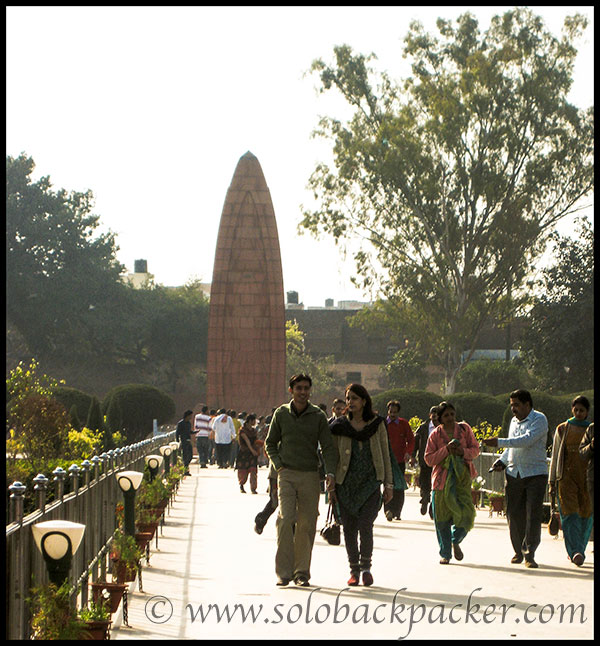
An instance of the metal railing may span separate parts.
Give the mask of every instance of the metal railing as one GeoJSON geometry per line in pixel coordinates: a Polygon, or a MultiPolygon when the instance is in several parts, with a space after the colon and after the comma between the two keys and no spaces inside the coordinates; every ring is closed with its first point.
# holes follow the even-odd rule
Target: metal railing
{"type": "Polygon", "coordinates": [[[81,586],[80,601],[82,606],[87,604],[89,578],[93,582],[106,576],[109,549],[116,526],[115,505],[123,498],[114,475],[124,469],[144,471],[145,456],[157,451],[158,447],[173,439],[175,432],[171,431],[119,449],[112,450],[70,467],[67,472],[58,467],[52,474],[57,499],[46,505],[47,490],[51,480],[41,473],[34,479],[37,509],[25,517],[23,513],[25,486],[15,483],[9,487],[9,523],[6,528],[6,639],[27,639],[31,637],[29,597],[32,588],[49,582],[43,557],[35,545],[31,526],[40,522],[61,519],[84,524],[86,528],[81,545],[73,558],[69,581],[76,588],[81,586]]]}

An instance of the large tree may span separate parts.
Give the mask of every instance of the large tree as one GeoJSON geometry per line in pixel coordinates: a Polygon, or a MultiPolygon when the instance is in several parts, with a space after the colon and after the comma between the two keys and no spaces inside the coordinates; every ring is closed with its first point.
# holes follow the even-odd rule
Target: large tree
{"type": "Polygon", "coordinates": [[[531,324],[524,332],[519,345],[529,366],[545,389],[572,393],[578,390],[593,389],[594,365],[594,237],[591,225],[588,220],[581,220],[572,237],[553,236],[555,262],[543,271],[536,285],[534,304],[529,314],[531,324]]]}
{"type": "Polygon", "coordinates": [[[317,206],[305,209],[300,228],[333,236],[342,247],[359,243],[354,281],[365,289],[374,288],[386,304],[378,308],[377,317],[384,313],[437,364],[445,368],[446,392],[453,393],[464,350],[470,359],[483,325],[490,320],[500,321],[519,306],[519,289],[557,222],[572,211],[593,185],[593,109],[581,110],[567,102],[576,50],[573,43],[587,25],[582,16],[566,18],[561,39],[548,32],[541,19],[526,9],[516,9],[493,18],[488,29],[481,34],[477,21],[467,12],[452,23],[438,19],[439,37],[426,34],[419,23],[413,22],[406,37],[404,54],[412,59],[412,76],[397,84],[385,73],[371,70],[368,57],[354,53],[348,45],[334,47],[335,60],[331,65],[317,59],[310,68],[319,75],[321,92],[338,89],[354,113],[346,123],[333,118],[322,118],[316,134],[333,141],[333,168],[320,163],[308,181],[317,206]]]}
{"type": "Polygon", "coordinates": [[[100,354],[106,344],[106,332],[118,318],[118,294],[124,290],[119,278],[123,268],[116,260],[116,245],[113,233],[93,235],[100,222],[98,216],[91,214],[93,199],[92,191],[80,192],[53,189],[49,177],[43,177],[34,183],[31,176],[35,167],[33,160],[23,153],[17,158],[7,156],[7,202],[6,209],[7,231],[6,243],[7,261],[7,322],[18,330],[33,355],[40,358],[75,353],[81,355],[100,354]]]}

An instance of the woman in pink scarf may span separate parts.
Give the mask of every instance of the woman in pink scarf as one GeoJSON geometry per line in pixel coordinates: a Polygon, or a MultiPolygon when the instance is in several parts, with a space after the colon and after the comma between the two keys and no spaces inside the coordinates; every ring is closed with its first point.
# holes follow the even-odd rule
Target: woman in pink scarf
{"type": "Polygon", "coordinates": [[[426,464],[432,467],[432,505],[437,536],[440,549],[440,564],[448,564],[453,553],[456,560],[461,561],[464,555],[459,545],[473,525],[475,513],[470,491],[470,482],[477,474],[472,461],[480,453],[478,443],[470,426],[465,422],[457,423],[454,405],[444,401],[438,405],[438,418],[441,424],[430,434],[426,447],[424,457],[426,464]]]}

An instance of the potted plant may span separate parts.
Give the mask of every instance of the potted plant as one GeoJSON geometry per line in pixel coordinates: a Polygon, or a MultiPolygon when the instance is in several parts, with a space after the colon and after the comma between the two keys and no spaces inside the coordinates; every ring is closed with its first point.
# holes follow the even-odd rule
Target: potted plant
{"type": "Polygon", "coordinates": [[[85,623],[79,618],[75,607],[71,600],[72,588],[67,580],[59,587],[52,583],[34,588],[32,592],[32,597],[27,600],[31,603],[32,614],[31,625],[33,640],[76,640],[81,638],[85,623]]]}
{"type": "Polygon", "coordinates": [[[504,494],[497,492],[489,492],[488,496],[490,504],[490,517],[495,510],[499,514],[503,513],[504,509],[504,494]]]}
{"type": "Polygon", "coordinates": [[[115,532],[111,546],[111,558],[113,562],[113,574],[118,582],[121,583],[134,580],[137,570],[139,566],[139,562],[143,555],[133,536],[125,535],[119,528],[115,532]]]}
{"type": "Polygon", "coordinates": [[[139,532],[150,533],[152,538],[160,522],[160,514],[157,514],[158,510],[139,506],[137,506],[136,513],[136,525],[139,532]]]}
{"type": "Polygon", "coordinates": [[[127,583],[122,583],[102,581],[98,581],[90,583],[93,602],[98,603],[100,599],[108,606],[110,613],[116,613],[124,593],[127,587],[127,583]]]}
{"type": "Polygon", "coordinates": [[[111,622],[111,616],[107,605],[102,601],[97,603],[92,600],[89,602],[88,606],[80,611],[79,615],[84,624],[83,631],[83,639],[104,640],[108,638],[108,633],[111,622]]]}
{"type": "Polygon", "coordinates": [[[479,505],[481,493],[481,489],[485,483],[485,481],[482,476],[478,476],[477,478],[473,479],[471,485],[471,490],[473,503],[477,508],[479,505]]]}

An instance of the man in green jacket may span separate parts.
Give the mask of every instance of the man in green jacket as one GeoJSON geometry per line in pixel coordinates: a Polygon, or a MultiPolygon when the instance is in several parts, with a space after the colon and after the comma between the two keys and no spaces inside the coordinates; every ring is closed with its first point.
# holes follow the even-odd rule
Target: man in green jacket
{"type": "Polygon", "coordinates": [[[335,488],[334,474],[337,466],[337,454],[324,412],[309,402],[312,379],[307,375],[299,374],[290,378],[289,389],[293,400],[279,407],[274,413],[265,444],[267,454],[277,472],[279,507],[277,522],[277,542],[276,565],[277,585],[286,586],[293,578],[295,585],[308,586],[310,578],[310,565],[316,529],[320,491],[319,480],[319,461],[317,449],[320,445],[326,469],[326,483],[328,492],[335,488]]]}

